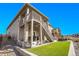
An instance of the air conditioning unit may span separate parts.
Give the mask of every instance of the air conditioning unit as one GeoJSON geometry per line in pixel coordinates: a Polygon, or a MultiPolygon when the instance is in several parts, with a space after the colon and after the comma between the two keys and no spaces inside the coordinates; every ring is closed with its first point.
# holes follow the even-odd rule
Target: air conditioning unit
{"type": "Polygon", "coordinates": [[[35,42],[32,42],[32,47],[35,47],[37,45],[37,41],[33,41],[35,42]]]}

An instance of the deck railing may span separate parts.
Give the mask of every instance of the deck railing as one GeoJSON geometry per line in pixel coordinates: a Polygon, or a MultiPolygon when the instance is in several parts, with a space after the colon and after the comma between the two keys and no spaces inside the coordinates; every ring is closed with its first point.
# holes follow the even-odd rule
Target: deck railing
{"type": "Polygon", "coordinates": [[[32,18],[37,21],[40,22],[40,15],[37,13],[33,11],[32,14],[32,18]]]}

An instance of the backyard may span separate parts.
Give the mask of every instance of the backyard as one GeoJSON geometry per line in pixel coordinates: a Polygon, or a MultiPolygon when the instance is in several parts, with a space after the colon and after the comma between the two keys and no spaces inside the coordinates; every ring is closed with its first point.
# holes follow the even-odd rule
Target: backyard
{"type": "Polygon", "coordinates": [[[69,41],[59,41],[57,42],[53,42],[49,44],[37,47],[26,49],[28,51],[40,56],[68,56],[69,49],[70,43],[69,41]]]}

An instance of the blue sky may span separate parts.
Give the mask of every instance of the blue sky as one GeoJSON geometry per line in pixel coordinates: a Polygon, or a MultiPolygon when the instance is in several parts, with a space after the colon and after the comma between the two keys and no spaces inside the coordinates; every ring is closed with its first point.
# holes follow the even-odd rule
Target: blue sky
{"type": "MultiPolygon", "coordinates": [[[[47,16],[48,16],[49,20],[49,23],[55,28],[60,28],[62,34],[65,35],[70,34],[79,33],[79,26],[78,28],[79,24],[79,4],[63,4],[65,3],[61,4],[54,4],[56,3],[52,4],[54,3],[50,4],[42,4],[38,3],[40,4],[31,4],[35,7],[40,11],[47,16]]],[[[23,5],[24,4],[0,4],[0,34],[4,34],[6,31],[6,29],[15,16],[23,5]]]]}

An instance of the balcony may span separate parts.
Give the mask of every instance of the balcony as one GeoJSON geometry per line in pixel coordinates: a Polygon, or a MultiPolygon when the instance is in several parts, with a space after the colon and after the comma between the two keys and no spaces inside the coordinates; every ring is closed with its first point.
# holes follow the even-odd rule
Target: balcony
{"type": "Polygon", "coordinates": [[[33,11],[32,12],[32,19],[34,19],[34,21],[40,22],[40,15],[37,13],[33,11]]]}
{"type": "Polygon", "coordinates": [[[32,19],[37,22],[43,22],[39,20],[41,19],[40,18],[41,16],[36,12],[33,11],[28,14],[26,15],[21,15],[20,26],[23,26],[25,22],[30,22],[32,19]]]}

